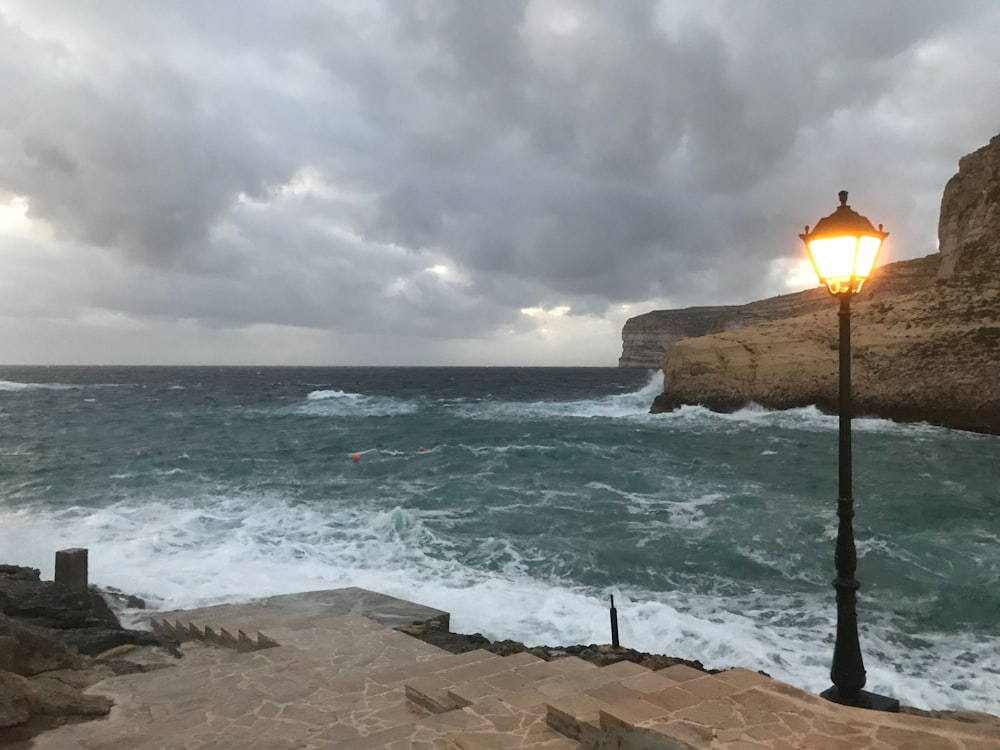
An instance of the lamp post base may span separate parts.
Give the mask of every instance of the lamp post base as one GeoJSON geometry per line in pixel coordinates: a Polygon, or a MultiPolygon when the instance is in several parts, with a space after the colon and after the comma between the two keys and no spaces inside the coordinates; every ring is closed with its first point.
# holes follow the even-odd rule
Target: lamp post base
{"type": "Polygon", "coordinates": [[[856,694],[849,696],[842,696],[838,687],[833,686],[819,694],[822,698],[838,704],[879,711],[898,713],[900,709],[900,702],[896,699],[862,690],[856,694]]]}

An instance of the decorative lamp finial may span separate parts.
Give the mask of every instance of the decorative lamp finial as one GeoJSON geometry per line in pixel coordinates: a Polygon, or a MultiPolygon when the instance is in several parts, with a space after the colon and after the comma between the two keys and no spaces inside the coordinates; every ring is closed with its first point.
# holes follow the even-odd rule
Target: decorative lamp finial
{"type": "Polygon", "coordinates": [[[843,190],[838,193],[838,194],[841,205],[847,207],[848,191],[843,190]]]}

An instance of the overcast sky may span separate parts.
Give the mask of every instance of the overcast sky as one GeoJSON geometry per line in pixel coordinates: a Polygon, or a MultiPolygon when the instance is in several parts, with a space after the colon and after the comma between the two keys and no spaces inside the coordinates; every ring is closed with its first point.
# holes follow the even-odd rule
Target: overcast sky
{"type": "Polygon", "coordinates": [[[884,261],[934,253],[940,193],[962,157],[1000,132],[1000,4],[994,0],[665,0],[358,0],[92,0],[0,0],[0,363],[616,365],[625,319],[653,309],[742,302],[812,286],[797,233],[837,207],[837,190],[848,189],[852,207],[889,231],[884,261]]]}

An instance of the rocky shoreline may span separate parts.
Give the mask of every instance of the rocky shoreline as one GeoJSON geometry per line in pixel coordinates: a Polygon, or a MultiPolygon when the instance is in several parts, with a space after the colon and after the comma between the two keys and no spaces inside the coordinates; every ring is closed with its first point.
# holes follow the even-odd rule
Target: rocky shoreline
{"type": "Polygon", "coordinates": [[[180,657],[175,644],[150,632],[123,628],[108,601],[124,607],[141,607],[142,601],[113,590],[74,590],[62,584],[41,580],[38,569],[0,563],[0,747],[16,747],[37,734],[62,725],[107,716],[112,704],[107,697],[85,693],[88,687],[109,677],[146,671],[168,665],[173,656],[180,657]]]}
{"type": "Polygon", "coordinates": [[[443,629],[439,622],[433,621],[424,623],[416,623],[398,630],[452,653],[457,654],[479,649],[502,656],[507,656],[518,653],[527,652],[547,661],[571,655],[601,667],[624,661],[629,661],[655,671],[679,664],[683,664],[709,674],[715,674],[723,670],[706,669],[700,661],[638,651],[627,647],[617,647],[607,644],[597,644],[561,646],[540,646],[530,647],[518,641],[508,640],[492,641],[479,633],[469,634],[456,633],[443,629]]]}

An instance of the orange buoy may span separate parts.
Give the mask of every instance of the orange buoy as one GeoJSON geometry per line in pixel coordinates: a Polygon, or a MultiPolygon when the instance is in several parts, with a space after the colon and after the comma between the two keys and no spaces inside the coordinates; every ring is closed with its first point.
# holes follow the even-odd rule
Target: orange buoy
{"type": "Polygon", "coordinates": [[[424,452],[425,451],[425,447],[423,446],[419,446],[419,450],[420,452],[424,452]]]}
{"type": "Polygon", "coordinates": [[[352,456],[352,460],[355,462],[359,462],[361,457],[359,453],[354,453],[352,456]]]}

